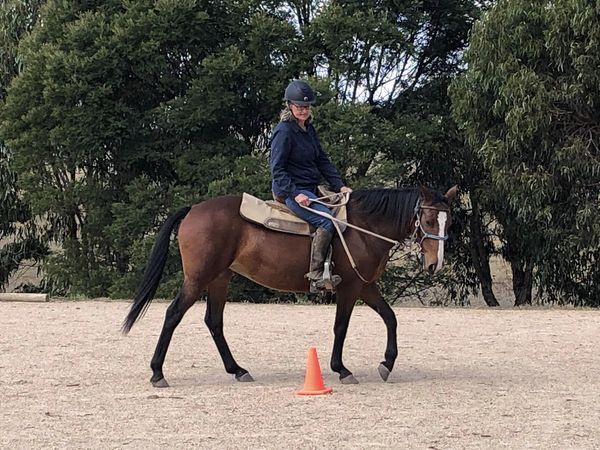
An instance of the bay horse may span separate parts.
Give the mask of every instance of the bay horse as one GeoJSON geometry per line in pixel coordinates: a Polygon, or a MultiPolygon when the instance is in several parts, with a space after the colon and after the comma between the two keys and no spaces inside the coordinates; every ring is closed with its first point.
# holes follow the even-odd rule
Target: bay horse
{"type": "MultiPolygon", "coordinates": [[[[308,272],[311,242],[309,237],[276,232],[245,220],[239,214],[241,196],[220,196],[178,210],[165,220],[159,231],[140,285],[121,329],[126,334],[145,311],[154,296],[166,262],[172,231],[178,227],[178,242],[184,274],[183,285],[167,310],[162,330],[151,363],[152,374],[151,383],[156,387],[169,387],[163,375],[163,365],[173,333],[187,311],[199,298],[204,290],[208,290],[205,321],[220,354],[226,371],[240,381],[253,381],[252,376],[234,360],[223,332],[223,315],[229,281],[234,272],[271,289],[292,292],[309,292],[309,282],[303,275],[308,272]]],[[[433,274],[441,268],[443,257],[443,242],[451,222],[450,205],[457,193],[456,185],[444,194],[425,188],[381,189],[358,190],[351,193],[347,208],[347,222],[400,243],[409,238],[419,241],[424,269],[433,274]]],[[[397,355],[397,322],[394,312],[382,297],[376,283],[384,270],[393,244],[349,227],[343,234],[355,262],[355,270],[351,265],[338,236],[333,241],[333,263],[342,281],[336,288],[336,306],[333,347],[330,366],[344,384],[358,383],[342,361],[343,346],[354,305],[359,298],[380,315],[387,329],[387,341],[384,357],[377,370],[385,382],[393,368],[397,355]]]]}

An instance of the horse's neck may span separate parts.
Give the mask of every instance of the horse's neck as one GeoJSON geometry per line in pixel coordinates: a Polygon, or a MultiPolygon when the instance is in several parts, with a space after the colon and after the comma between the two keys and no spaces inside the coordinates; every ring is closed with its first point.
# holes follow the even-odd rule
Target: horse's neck
{"type": "MultiPolygon", "coordinates": [[[[374,220],[369,220],[359,216],[353,215],[348,216],[348,222],[352,224],[389,239],[396,240],[400,240],[398,230],[395,230],[392,224],[383,222],[377,222],[374,220]]],[[[360,238],[365,244],[369,251],[380,253],[387,256],[389,249],[394,245],[387,241],[360,231],[356,230],[360,238]]]]}

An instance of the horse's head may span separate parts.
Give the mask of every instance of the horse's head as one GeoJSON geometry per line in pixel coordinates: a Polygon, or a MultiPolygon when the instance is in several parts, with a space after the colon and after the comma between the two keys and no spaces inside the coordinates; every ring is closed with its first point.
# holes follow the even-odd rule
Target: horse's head
{"type": "Polygon", "coordinates": [[[415,224],[416,240],[420,243],[423,268],[432,274],[436,273],[442,268],[444,255],[444,241],[448,238],[447,231],[452,222],[450,211],[450,204],[455,197],[458,191],[458,187],[454,186],[447,191],[445,196],[438,192],[422,188],[420,201],[416,209],[416,222],[415,224]]]}

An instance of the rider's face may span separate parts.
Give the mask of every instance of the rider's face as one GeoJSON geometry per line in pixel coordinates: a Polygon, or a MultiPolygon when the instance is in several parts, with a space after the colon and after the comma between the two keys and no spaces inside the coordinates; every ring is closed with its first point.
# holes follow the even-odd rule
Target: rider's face
{"type": "Polygon", "coordinates": [[[304,106],[295,104],[296,103],[291,102],[290,107],[294,116],[298,119],[302,121],[305,121],[310,117],[311,113],[311,106],[309,105],[304,106]]]}

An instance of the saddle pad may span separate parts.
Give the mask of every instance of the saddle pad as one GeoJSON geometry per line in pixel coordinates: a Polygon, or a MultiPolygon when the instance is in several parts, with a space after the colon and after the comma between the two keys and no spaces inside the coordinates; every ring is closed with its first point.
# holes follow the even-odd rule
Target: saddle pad
{"type": "MultiPolygon", "coordinates": [[[[240,209],[240,215],[247,220],[264,226],[272,230],[287,233],[310,236],[314,231],[314,227],[310,226],[307,222],[294,215],[284,204],[274,201],[264,201],[247,193],[243,193],[240,209]]],[[[343,206],[343,218],[338,216],[339,220],[345,220],[346,216],[346,210],[343,206]]]]}

